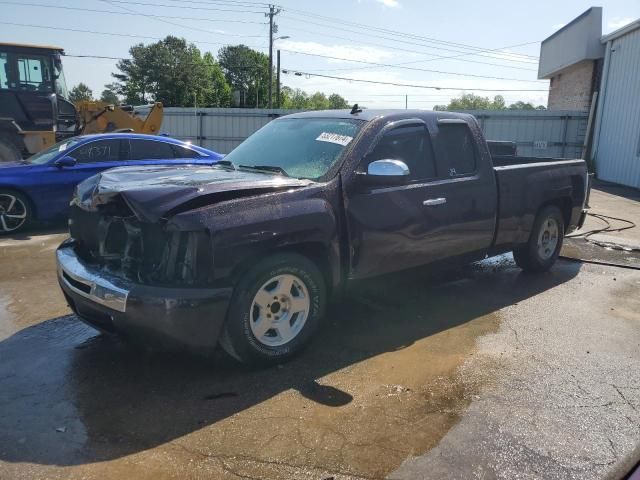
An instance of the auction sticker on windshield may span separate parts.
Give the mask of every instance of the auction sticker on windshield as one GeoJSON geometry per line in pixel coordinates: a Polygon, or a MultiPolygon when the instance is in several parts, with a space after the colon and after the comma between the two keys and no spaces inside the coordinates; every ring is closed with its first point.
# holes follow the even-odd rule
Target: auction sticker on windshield
{"type": "Polygon", "coordinates": [[[353,138],[354,137],[343,135],[333,133],[323,132],[315,139],[318,141],[328,142],[338,144],[344,146],[348,145],[353,138]]]}

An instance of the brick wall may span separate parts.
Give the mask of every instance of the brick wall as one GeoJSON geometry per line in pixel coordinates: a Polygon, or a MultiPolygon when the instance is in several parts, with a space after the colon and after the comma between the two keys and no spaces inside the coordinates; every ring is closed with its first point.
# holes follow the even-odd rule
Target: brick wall
{"type": "Polygon", "coordinates": [[[595,64],[592,60],[588,60],[573,65],[563,70],[551,78],[548,102],[548,110],[579,110],[584,111],[589,110],[592,93],[592,84],[595,64]]]}

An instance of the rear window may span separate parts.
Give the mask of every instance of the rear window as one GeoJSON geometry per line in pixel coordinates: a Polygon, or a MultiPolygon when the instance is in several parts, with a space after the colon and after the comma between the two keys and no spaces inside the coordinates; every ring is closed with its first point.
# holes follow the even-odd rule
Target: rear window
{"type": "Polygon", "coordinates": [[[452,124],[441,123],[437,126],[439,130],[436,145],[436,164],[439,177],[453,177],[461,175],[466,175],[474,173],[476,169],[476,153],[475,144],[469,128],[467,124],[452,123],[452,124]]]}
{"type": "Polygon", "coordinates": [[[176,156],[176,158],[198,158],[202,156],[197,151],[177,145],[172,145],[173,148],[176,156]]]}
{"type": "Polygon", "coordinates": [[[149,140],[130,140],[130,160],[168,159],[176,158],[176,155],[173,150],[171,144],[164,142],[149,140]]]}

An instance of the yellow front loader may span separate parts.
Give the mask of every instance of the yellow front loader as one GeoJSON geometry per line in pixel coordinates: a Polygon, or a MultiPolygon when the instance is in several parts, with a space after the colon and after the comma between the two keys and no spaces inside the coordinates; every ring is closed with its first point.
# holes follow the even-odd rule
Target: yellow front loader
{"type": "Polygon", "coordinates": [[[69,99],[62,66],[63,49],[59,47],[8,43],[0,43],[0,162],[10,162],[26,158],[61,141],[76,135],[121,131],[151,134],[158,134],[162,123],[163,108],[161,103],[155,103],[146,117],[138,117],[131,106],[113,105],[102,102],[86,101],[74,105],[69,99]]]}
{"type": "Polygon", "coordinates": [[[150,111],[146,116],[142,118],[135,114],[131,106],[120,106],[97,101],[84,101],[76,103],[76,107],[79,118],[79,130],[80,134],[85,134],[104,133],[117,131],[128,132],[141,133],[153,135],[158,134],[163,120],[163,105],[159,102],[153,104],[150,111]]]}

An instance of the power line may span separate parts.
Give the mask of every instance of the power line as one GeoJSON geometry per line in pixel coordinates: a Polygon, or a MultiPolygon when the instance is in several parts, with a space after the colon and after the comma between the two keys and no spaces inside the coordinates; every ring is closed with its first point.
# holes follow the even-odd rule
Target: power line
{"type": "MultiPolygon", "coordinates": [[[[422,42],[418,42],[392,38],[387,36],[364,33],[358,31],[347,29],[343,27],[330,26],[311,21],[307,19],[302,20],[289,17],[289,20],[297,21],[306,25],[310,24],[320,26],[324,28],[338,29],[344,31],[367,37],[373,37],[395,42],[411,45],[433,50],[453,52],[458,54],[473,55],[485,58],[496,58],[489,55],[482,55],[483,50],[473,51],[471,52],[457,49],[447,48],[439,45],[435,46],[429,45],[422,42]]],[[[531,66],[534,63],[528,59],[527,60],[514,58],[505,58],[502,60],[518,63],[523,63],[531,66]]]]}
{"type": "MultiPolygon", "coordinates": [[[[171,25],[180,27],[186,29],[199,31],[210,34],[219,35],[227,35],[238,36],[234,34],[228,34],[214,31],[193,26],[194,25],[189,26],[178,23],[164,19],[160,17],[154,16],[147,17],[153,20],[171,25]]],[[[114,5],[112,0],[99,0],[110,5],[121,9],[132,14],[146,16],[140,12],[120,5],[114,5]]]]}
{"type": "Polygon", "coordinates": [[[241,13],[264,14],[264,11],[244,10],[225,9],[205,7],[192,7],[181,5],[177,6],[175,5],[171,5],[155,3],[138,2],[125,0],[111,0],[115,3],[131,5],[136,5],[158,7],[162,7],[175,8],[196,10],[215,11],[219,11],[237,13],[241,13]]]}
{"type": "Polygon", "coordinates": [[[446,90],[469,91],[502,92],[546,92],[549,90],[535,89],[496,89],[474,88],[450,87],[443,87],[412,84],[393,82],[389,82],[359,79],[336,76],[327,75],[301,71],[293,69],[283,69],[281,73],[288,74],[292,73],[297,76],[317,77],[324,78],[342,80],[353,82],[396,86],[405,87],[425,89],[446,90]]]}
{"type": "Polygon", "coordinates": [[[457,72],[451,72],[427,69],[415,67],[410,67],[399,65],[388,64],[343,58],[297,51],[282,49],[280,50],[291,53],[308,56],[312,56],[317,57],[335,60],[347,61],[351,62],[384,67],[390,67],[416,71],[435,73],[468,77],[504,80],[534,83],[541,82],[538,80],[530,80],[480,75],[459,73],[457,72]]]}
{"type": "MultiPolygon", "coordinates": [[[[242,23],[264,25],[265,22],[234,20],[219,20],[193,17],[179,17],[173,16],[169,17],[160,15],[141,13],[104,10],[92,9],[76,7],[70,7],[58,5],[53,5],[33,3],[6,1],[0,1],[0,4],[34,7],[39,7],[89,12],[96,13],[103,13],[121,15],[129,15],[164,18],[171,18],[183,20],[195,20],[211,22],[221,22],[242,23]]],[[[252,36],[250,35],[237,35],[240,36],[252,36]]]]}
{"type": "MultiPolygon", "coordinates": [[[[471,45],[448,41],[440,40],[432,37],[428,37],[396,31],[389,29],[368,25],[360,23],[347,21],[342,19],[316,14],[302,10],[283,7],[285,11],[299,16],[315,18],[326,23],[334,23],[350,26],[356,28],[365,29],[400,37],[423,41],[472,50],[484,50],[484,48],[471,45]]],[[[508,53],[507,55],[518,57],[527,57],[531,59],[537,60],[537,57],[525,54],[516,54],[508,53]]]]}
{"type": "MultiPolygon", "coordinates": [[[[148,40],[160,41],[164,38],[132,34],[128,34],[111,32],[104,32],[89,30],[76,29],[52,26],[39,25],[0,21],[0,24],[14,26],[30,28],[48,29],[50,30],[65,31],[77,33],[103,35],[121,37],[145,39],[148,40]]],[[[201,41],[202,40],[188,40],[193,43],[208,45],[221,46],[221,47],[229,45],[225,43],[201,41]]],[[[265,45],[246,45],[255,48],[265,48],[265,45]]]]}
{"type": "MultiPolygon", "coordinates": [[[[392,49],[395,51],[407,52],[413,54],[436,55],[432,58],[424,59],[398,63],[393,65],[401,65],[434,61],[442,59],[452,59],[468,63],[473,63],[526,71],[537,71],[537,69],[531,68],[526,68],[522,66],[508,65],[501,64],[469,59],[462,59],[458,57],[470,55],[466,53],[460,55],[444,56],[440,56],[433,53],[422,52],[417,50],[388,45],[369,41],[362,42],[361,40],[332,34],[317,32],[306,29],[287,26],[286,30],[302,31],[308,34],[312,34],[319,35],[323,37],[335,38],[350,41],[356,41],[368,46],[382,47],[388,49],[392,49]]],[[[345,68],[340,68],[336,69],[324,69],[320,71],[339,71],[350,70],[345,68]]],[[[525,44],[519,44],[518,46],[533,44],[539,42],[528,42],[525,44]]],[[[496,51],[501,49],[486,50],[486,52],[496,51]]],[[[367,69],[372,67],[360,67],[357,69],[367,69]]],[[[501,47],[504,48],[513,48],[511,47],[501,47]]]]}

